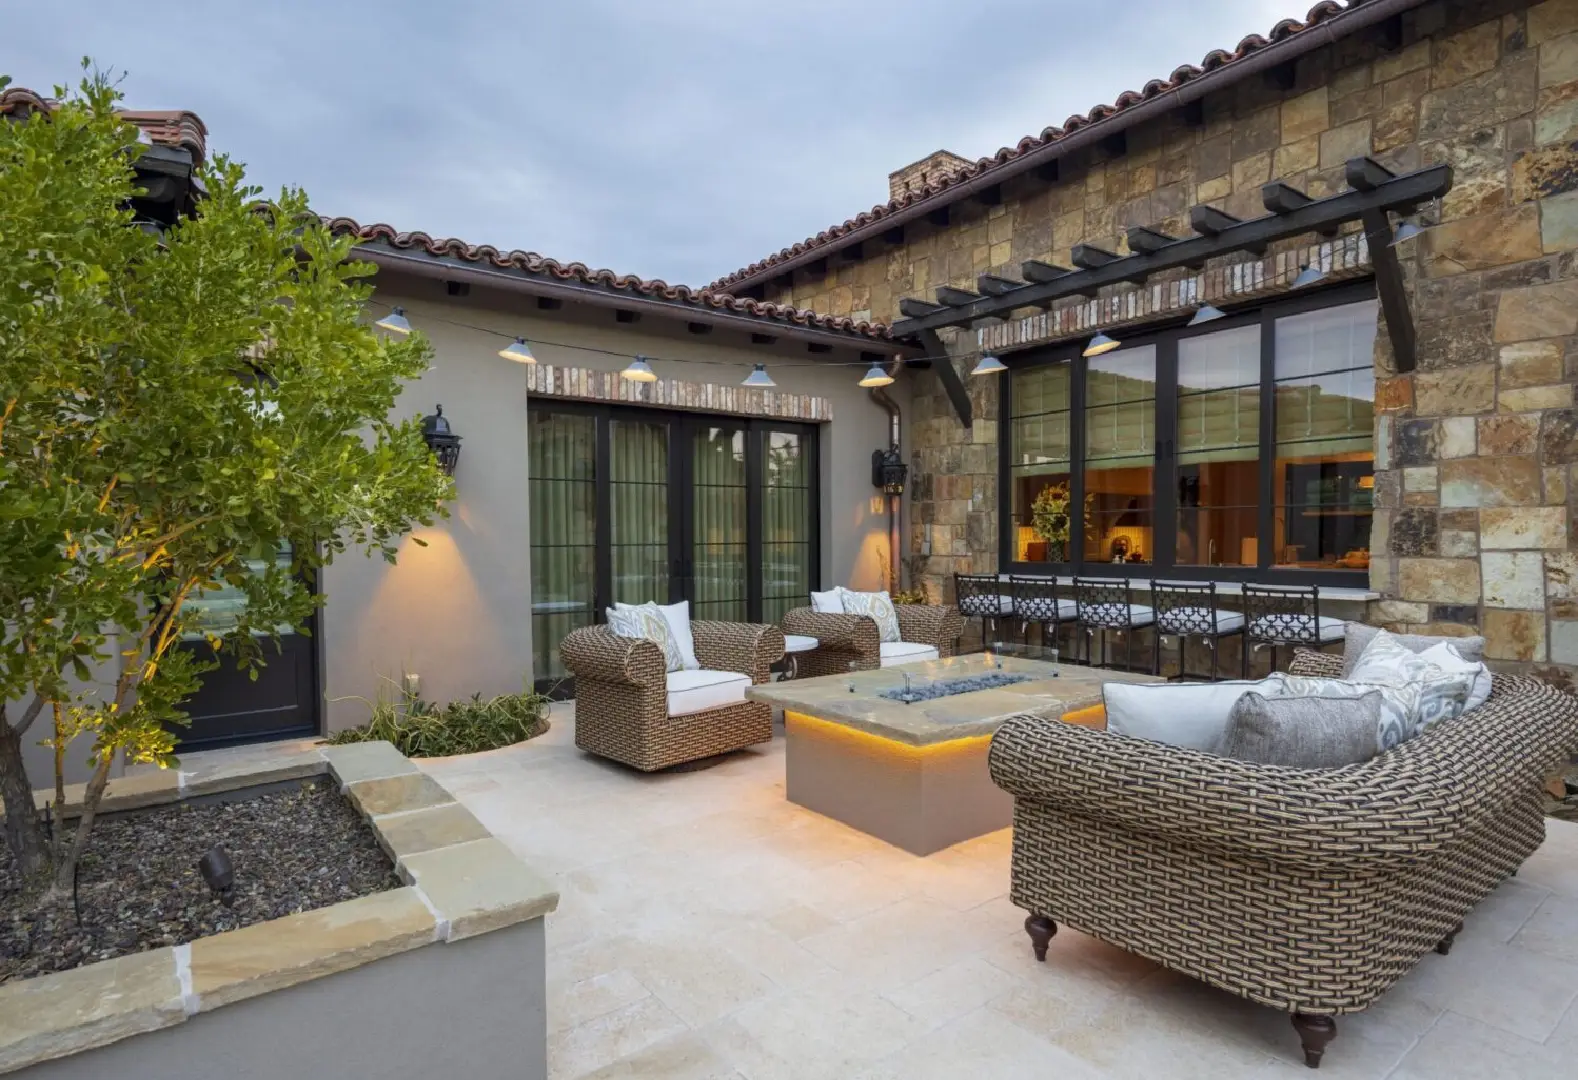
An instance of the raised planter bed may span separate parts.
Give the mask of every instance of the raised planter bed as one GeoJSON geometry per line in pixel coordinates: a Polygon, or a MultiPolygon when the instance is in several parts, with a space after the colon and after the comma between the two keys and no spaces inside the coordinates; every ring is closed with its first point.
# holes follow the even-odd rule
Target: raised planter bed
{"type": "Polygon", "coordinates": [[[543,917],[557,907],[557,893],[438,784],[385,742],[258,751],[205,770],[136,776],[112,784],[104,809],[123,810],[314,776],[331,777],[368,822],[404,886],[196,939],[0,985],[0,1073],[22,1072],[30,1080],[106,1075],[122,1080],[206,1080],[220,1070],[237,1077],[316,1075],[330,1062],[356,1061],[353,1073],[389,1079],[438,1075],[507,1075],[537,1080],[546,1076],[543,917]]]}

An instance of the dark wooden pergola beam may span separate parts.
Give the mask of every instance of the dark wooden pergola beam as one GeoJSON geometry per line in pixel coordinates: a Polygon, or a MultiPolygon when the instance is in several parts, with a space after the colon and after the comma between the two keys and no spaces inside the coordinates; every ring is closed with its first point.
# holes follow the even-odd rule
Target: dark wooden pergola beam
{"type": "Polygon", "coordinates": [[[971,291],[950,286],[940,286],[935,289],[935,293],[938,303],[950,307],[960,307],[968,305],[980,299],[980,294],[971,291]]]}
{"type": "Polygon", "coordinates": [[[917,333],[918,340],[926,355],[935,359],[934,367],[952,406],[962,425],[967,429],[973,429],[973,411],[968,392],[944,345],[936,331],[924,330],[917,333]]]}
{"type": "Polygon", "coordinates": [[[1002,295],[1024,286],[1025,282],[988,273],[979,275],[977,279],[977,288],[980,293],[986,295],[1002,295]]]}
{"type": "Polygon", "coordinates": [[[1122,261],[1122,257],[1111,251],[1090,244],[1080,243],[1072,247],[1070,257],[1075,266],[1083,270],[1093,270],[1122,261]]]}
{"type": "Polygon", "coordinates": [[[1177,242],[1179,238],[1168,235],[1150,227],[1136,226],[1129,228],[1126,233],[1127,244],[1131,252],[1147,253],[1157,251],[1177,242]]]}
{"type": "Polygon", "coordinates": [[[934,303],[914,298],[902,298],[899,303],[900,314],[908,318],[924,318],[936,313],[947,310],[944,305],[934,303]]]}
{"type": "Polygon", "coordinates": [[[1371,217],[1365,228],[1371,233],[1370,250],[1399,370],[1413,370],[1415,358],[1412,328],[1395,253],[1389,246],[1390,224],[1383,233],[1373,222],[1384,222],[1389,211],[1407,212],[1452,190],[1453,172],[1447,164],[1393,177],[1381,167],[1363,158],[1348,163],[1349,180],[1371,185],[1304,202],[1279,194],[1273,199],[1284,211],[1245,221],[1230,221],[1218,211],[1191,216],[1191,221],[1207,221],[1209,230],[1152,251],[1104,261],[1092,257],[1089,248],[1076,248],[1076,262],[1085,257],[1080,270],[1037,281],[1026,265],[1025,274],[1031,280],[1020,289],[981,298],[962,307],[938,307],[913,316],[901,299],[900,310],[906,317],[893,325],[894,338],[910,338],[945,327],[968,326],[983,318],[1000,317],[1020,307],[1040,306],[1121,283],[1143,281],[1153,275],[1242,251],[1267,250],[1271,244],[1314,232],[1333,232],[1343,224],[1371,217]]]}
{"type": "Polygon", "coordinates": [[[1043,283],[1055,281],[1074,272],[1070,269],[1041,261],[1037,260],[1026,260],[1021,265],[1021,274],[1031,283],[1043,283]]]}

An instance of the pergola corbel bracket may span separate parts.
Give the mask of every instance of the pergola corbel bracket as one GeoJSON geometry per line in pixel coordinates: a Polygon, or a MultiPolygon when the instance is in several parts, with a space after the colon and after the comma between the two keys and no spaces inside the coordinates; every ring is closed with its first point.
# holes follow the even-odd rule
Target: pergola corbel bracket
{"type": "MultiPolygon", "coordinates": [[[[1452,190],[1452,167],[1442,164],[1399,176],[1368,157],[1348,161],[1345,174],[1350,190],[1316,199],[1277,181],[1262,190],[1268,215],[1244,221],[1210,207],[1194,207],[1189,219],[1196,236],[1175,239],[1155,228],[1133,229],[1129,237],[1131,253],[1124,256],[1089,245],[1078,245],[1071,254],[1074,271],[1031,260],[1020,267],[1025,283],[994,275],[980,295],[957,289],[939,290],[938,303],[907,299],[900,301],[901,319],[892,326],[896,339],[916,338],[927,355],[942,355],[935,332],[944,327],[968,327],[984,319],[1005,318],[1018,308],[1049,306],[1067,297],[1096,295],[1101,288],[1121,283],[1141,282],[1155,274],[1179,268],[1204,266],[1208,260],[1243,251],[1263,256],[1273,243],[1311,233],[1335,236],[1344,224],[1361,221],[1366,233],[1398,372],[1412,371],[1416,364],[1415,332],[1388,214],[1410,212],[1452,190]]],[[[969,399],[961,383],[948,391],[964,423],[969,424],[969,399]]]]}
{"type": "Polygon", "coordinates": [[[973,429],[973,411],[968,392],[941,339],[935,330],[920,330],[915,334],[926,356],[935,358],[934,368],[937,372],[946,394],[962,425],[967,429],[973,429]]]}

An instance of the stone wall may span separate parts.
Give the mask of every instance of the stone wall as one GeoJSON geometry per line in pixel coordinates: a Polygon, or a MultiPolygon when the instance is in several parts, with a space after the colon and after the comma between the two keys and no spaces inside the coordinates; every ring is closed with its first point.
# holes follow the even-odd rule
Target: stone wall
{"type": "MultiPolygon", "coordinates": [[[[948,227],[908,226],[904,245],[831,266],[821,276],[800,270],[767,297],[830,313],[893,320],[903,296],[927,297],[938,284],[970,287],[982,271],[1015,276],[1029,257],[1066,265],[1071,246],[1083,241],[1122,251],[1122,230],[1141,223],[1186,236],[1188,208],[1205,202],[1242,217],[1261,215],[1260,185],[1277,178],[1318,197],[1342,190],[1344,161],[1368,153],[1400,172],[1447,161],[1457,173],[1455,190],[1425,216],[1440,226],[1402,248],[1419,338],[1419,371],[1398,377],[1385,333],[1378,336],[1377,504],[1371,585],[1386,598],[1372,606],[1372,622],[1449,632],[1483,631],[1499,664],[1567,682],[1578,667],[1578,555],[1573,549],[1578,427],[1571,383],[1578,377],[1578,92],[1578,0],[1437,0],[1404,15],[1402,45],[1391,48],[1377,29],[1346,38],[1300,59],[1289,87],[1255,75],[1204,99],[1197,124],[1181,114],[1129,130],[1125,152],[1089,151],[1064,160],[1055,185],[1019,177],[1005,184],[1001,204],[956,203],[948,227]]],[[[993,570],[997,551],[997,387],[971,386],[978,419],[971,435],[953,418],[934,372],[914,372],[908,440],[915,471],[910,568],[915,577],[946,596],[952,572],[993,570]]],[[[961,371],[977,345],[971,334],[950,340],[961,371]]]]}

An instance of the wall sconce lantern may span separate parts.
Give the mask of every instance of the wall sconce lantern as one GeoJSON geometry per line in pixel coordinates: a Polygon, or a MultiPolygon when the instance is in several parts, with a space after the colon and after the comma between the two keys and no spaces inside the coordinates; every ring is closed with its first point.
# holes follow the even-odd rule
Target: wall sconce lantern
{"type": "Polygon", "coordinates": [[[460,452],[461,437],[453,432],[448,420],[442,415],[442,406],[438,405],[434,414],[425,417],[422,422],[422,432],[424,440],[437,459],[438,465],[446,475],[453,475],[460,452]]]}
{"type": "Polygon", "coordinates": [[[889,495],[901,495],[904,490],[908,472],[908,466],[902,462],[898,448],[894,447],[886,451],[874,451],[872,459],[872,481],[874,486],[879,488],[889,495]]]}

